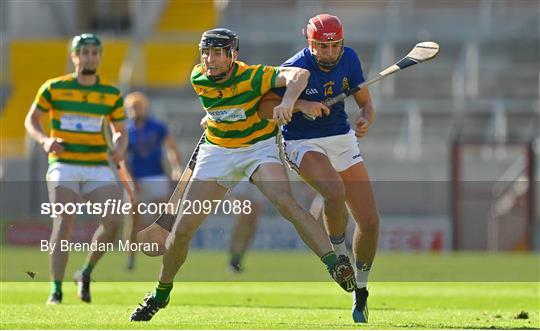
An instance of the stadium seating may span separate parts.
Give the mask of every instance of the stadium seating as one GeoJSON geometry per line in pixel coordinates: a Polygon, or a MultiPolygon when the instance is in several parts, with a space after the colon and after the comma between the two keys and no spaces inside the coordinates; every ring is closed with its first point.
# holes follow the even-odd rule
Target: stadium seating
{"type": "Polygon", "coordinates": [[[183,32],[191,32],[198,33],[200,32],[216,26],[218,17],[218,13],[214,5],[214,1],[205,0],[201,1],[195,0],[185,0],[181,1],[169,1],[160,18],[156,26],[156,32],[160,33],[183,32]]]}
{"type": "Polygon", "coordinates": [[[39,87],[45,80],[64,74],[67,68],[68,39],[51,39],[49,40],[12,40],[10,47],[9,60],[11,72],[11,88],[12,92],[1,113],[2,131],[0,139],[2,140],[1,149],[3,157],[20,156],[24,154],[24,142],[25,130],[23,125],[26,114],[33,101],[39,87]]]}
{"type": "Polygon", "coordinates": [[[196,44],[192,43],[177,43],[158,41],[148,41],[143,44],[145,69],[145,84],[150,88],[154,87],[177,88],[182,87],[189,82],[189,76],[198,55],[198,49],[196,44]]]}
{"type": "Polygon", "coordinates": [[[115,83],[119,83],[119,77],[122,66],[126,59],[127,54],[130,46],[130,41],[127,39],[104,39],[103,41],[104,53],[102,61],[99,68],[99,74],[103,77],[110,81],[115,83]]]}
{"type": "Polygon", "coordinates": [[[216,26],[219,14],[212,1],[201,1],[190,0],[186,1],[169,1],[157,21],[155,27],[156,34],[154,38],[143,42],[141,46],[143,55],[144,69],[143,79],[135,79],[135,85],[143,85],[147,88],[154,88],[177,89],[185,86],[189,79],[190,72],[198,57],[197,42],[199,37],[202,32],[216,26]]]}

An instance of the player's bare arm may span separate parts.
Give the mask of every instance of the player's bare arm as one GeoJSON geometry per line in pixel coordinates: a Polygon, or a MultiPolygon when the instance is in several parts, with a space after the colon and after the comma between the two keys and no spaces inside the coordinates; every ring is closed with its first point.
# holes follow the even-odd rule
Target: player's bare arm
{"type": "Polygon", "coordinates": [[[180,168],[181,160],[181,155],[178,147],[175,141],[173,136],[169,133],[164,139],[164,143],[166,150],[167,158],[171,167],[171,179],[175,181],[180,180],[181,176],[181,166],[180,168]]]}
{"type": "Polygon", "coordinates": [[[114,162],[117,163],[123,160],[127,148],[128,140],[124,121],[119,122],[111,122],[111,127],[113,134],[113,144],[111,154],[111,156],[114,162]]]}
{"type": "MultiPolygon", "coordinates": [[[[330,113],[330,108],[319,102],[315,102],[302,99],[298,99],[294,104],[293,113],[297,112],[301,112],[310,117],[314,118],[329,115],[330,113]]],[[[273,109],[281,102],[281,97],[273,92],[271,91],[264,95],[259,106],[259,116],[266,119],[272,118],[273,113],[273,109]]]]}
{"type": "Polygon", "coordinates": [[[32,106],[27,115],[25,119],[25,127],[27,131],[33,139],[39,143],[47,153],[52,153],[57,154],[63,152],[64,150],[63,146],[61,145],[62,139],[48,136],[45,133],[42,126],[42,122],[44,113],[37,108],[36,106],[32,106]]]}
{"type": "Polygon", "coordinates": [[[293,109],[296,101],[307,85],[310,74],[307,70],[299,68],[289,67],[280,67],[278,76],[276,78],[276,87],[282,87],[286,86],[286,90],[280,104],[273,108],[273,119],[280,125],[286,124],[292,120],[293,109]]]}
{"type": "Polygon", "coordinates": [[[353,95],[356,102],[358,106],[361,110],[361,115],[356,119],[355,124],[355,135],[360,138],[364,137],[367,133],[370,126],[373,122],[375,118],[375,113],[372,100],[369,91],[366,86],[358,91],[353,95]]]}

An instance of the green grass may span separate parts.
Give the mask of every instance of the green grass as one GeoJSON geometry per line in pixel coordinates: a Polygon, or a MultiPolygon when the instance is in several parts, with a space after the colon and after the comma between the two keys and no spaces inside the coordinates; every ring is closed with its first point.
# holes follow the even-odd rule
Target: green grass
{"type": "MultiPolygon", "coordinates": [[[[94,302],[89,305],[78,302],[73,284],[65,284],[64,303],[59,306],[47,306],[43,304],[49,287],[47,283],[2,283],[1,328],[6,329],[231,329],[349,329],[362,327],[351,323],[350,310],[350,297],[331,283],[176,283],[170,306],[159,312],[150,323],[127,323],[130,314],[145,292],[153,287],[153,283],[95,283],[93,287],[94,302]]],[[[399,329],[494,328],[499,329],[522,328],[539,328],[538,295],[539,285],[532,283],[375,283],[371,285],[369,329],[399,329]],[[530,319],[515,319],[516,315],[522,311],[527,311],[530,319]]]]}
{"type": "MultiPolygon", "coordinates": [[[[447,329],[451,328],[540,329],[540,285],[538,281],[538,255],[528,254],[378,254],[372,278],[379,281],[370,282],[370,323],[366,326],[353,324],[350,316],[351,296],[330,281],[317,258],[306,252],[251,252],[246,263],[249,271],[238,277],[225,272],[226,253],[220,252],[193,252],[177,278],[170,306],[159,312],[150,323],[128,323],[129,315],[147,291],[153,290],[160,260],[140,257],[137,272],[128,274],[122,270],[124,259],[123,254],[108,254],[92,274],[96,282],[92,284],[93,304],[80,303],[75,294],[75,286],[70,282],[64,283],[64,303],[58,307],[44,305],[49,289],[47,278],[47,258],[45,253],[35,254],[36,249],[16,249],[4,247],[1,252],[0,325],[1,329],[359,329],[447,329]],[[527,281],[515,282],[458,282],[458,275],[471,274],[464,278],[487,277],[491,270],[482,273],[482,267],[491,268],[497,262],[501,273],[505,273],[504,266],[522,267],[516,271],[527,281]],[[23,271],[37,272],[36,280],[31,280],[23,271]],[[528,313],[528,319],[515,318],[522,310],[528,313]],[[198,277],[206,282],[192,282],[198,277]],[[401,278],[402,281],[381,281],[401,278]],[[298,282],[303,279],[314,280],[309,282],[298,282]]],[[[82,262],[84,253],[71,255],[66,280],[82,262]]],[[[507,273],[504,277],[517,277],[507,273]]]]}
{"type": "MultiPolygon", "coordinates": [[[[510,253],[487,254],[482,252],[456,253],[396,253],[380,252],[377,257],[369,280],[381,282],[532,282],[540,280],[540,254],[524,253],[520,252],[510,253]]],[[[293,251],[252,251],[247,255],[246,264],[248,272],[242,275],[232,275],[226,272],[227,253],[220,251],[201,251],[192,249],[178,279],[186,281],[256,281],[260,282],[293,281],[321,282],[328,281],[328,275],[318,258],[310,252],[301,250],[293,251]]],[[[25,248],[0,247],[0,281],[29,281],[26,271],[31,271],[37,274],[35,281],[48,281],[49,255],[45,252],[40,252],[39,247],[25,248]]],[[[99,281],[133,281],[142,282],[155,280],[162,258],[149,258],[139,254],[137,272],[129,273],[124,272],[125,254],[118,252],[111,252],[106,254],[93,272],[93,278],[99,281]]],[[[70,275],[83,264],[86,254],[82,252],[70,253],[66,275],[70,275]]]]}

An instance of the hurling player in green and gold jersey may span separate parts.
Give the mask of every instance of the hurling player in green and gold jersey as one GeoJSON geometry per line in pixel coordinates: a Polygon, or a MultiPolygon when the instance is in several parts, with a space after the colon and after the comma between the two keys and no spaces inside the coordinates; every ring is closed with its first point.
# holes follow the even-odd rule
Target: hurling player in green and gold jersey
{"type": "MultiPolygon", "coordinates": [[[[275,122],[285,124],[291,120],[294,103],[307,84],[309,73],[305,70],[297,68],[281,68],[262,65],[248,65],[237,60],[238,52],[238,37],[233,31],[219,28],[204,32],[199,45],[201,61],[193,70],[191,78],[192,84],[207,114],[206,143],[201,145],[194,170],[183,197],[184,200],[215,203],[223,198],[228,190],[244,178],[248,178],[270,201],[285,219],[291,222],[300,236],[313,252],[322,259],[335,281],[350,292],[355,288],[354,271],[350,264],[338,259],[331,246],[322,224],[318,222],[307,212],[301,208],[292,196],[286,171],[280,159],[276,136],[278,129],[275,122]],[[273,121],[260,118],[257,112],[261,97],[273,87],[287,87],[281,103],[274,108],[273,121]]],[[[168,304],[175,276],[186,259],[191,238],[208,215],[204,213],[189,213],[181,211],[168,238],[158,284],[154,292],[146,296],[143,302],[131,315],[131,321],[149,321],[157,311],[168,304]]]]}
{"type": "MultiPolygon", "coordinates": [[[[113,145],[110,152],[112,160],[116,163],[122,160],[127,146],[127,138],[124,127],[125,114],[120,90],[97,75],[97,69],[101,59],[102,49],[100,38],[92,34],[86,33],[74,37],[71,44],[71,59],[76,70],[71,74],[48,80],[40,88],[25,121],[25,127],[30,136],[38,142],[49,155],[49,168],[47,174],[47,183],[51,203],[67,204],[77,202],[80,196],[86,201],[103,205],[110,199],[121,200],[121,192],[115,181],[113,173],[108,164],[108,148],[102,127],[104,123],[110,123],[113,131],[113,145]],[[48,120],[51,128],[50,136],[46,135],[41,124],[43,120],[48,120]]],[[[61,240],[69,240],[74,224],[74,214],[63,213],[54,217],[50,244],[57,244],[51,253],[50,267],[51,291],[47,304],[59,304],[62,300],[62,285],[68,257],[68,251],[63,251],[59,248],[61,240]]],[[[78,285],[78,295],[83,302],[91,302],[89,285],[91,271],[104,253],[102,250],[90,251],[82,270],[75,273],[75,279],[78,285]]],[[[115,239],[120,223],[120,215],[108,213],[100,220],[100,224],[91,241],[99,243],[110,243],[115,239]]]]}

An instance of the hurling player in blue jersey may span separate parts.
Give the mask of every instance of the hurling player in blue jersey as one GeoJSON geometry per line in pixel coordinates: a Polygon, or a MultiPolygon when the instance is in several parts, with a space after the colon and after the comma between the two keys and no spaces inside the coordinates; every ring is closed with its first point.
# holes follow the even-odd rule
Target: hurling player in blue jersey
{"type": "MultiPolygon", "coordinates": [[[[374,109],[367,86],[354,94],[354,98],[361,112],[360,116],[354,120],[353,129],[350,125],[342,101],[329,109],[320,102],[327,98],[335,96],[348,87],[353,87],[363,82],[364,78],[360,62],[354,50],[344,46],[344,38],[342,25],[338,17],[326,14],[320,14],[310,19],[304,33],[309,45],[293,56],[281,66],[303,67],[311,72],[308,84],[296,103],[292,120],[282,128],[286,154],[292,166],[298,171],[302,178],[324,197],[324,217],[326,229],[337,254],[348,256],[345,244],[345,235],[348,219],[348,208],[356,223],[353,244],[353,253],[356,263],[356,277],[358,287],[354,292],[353,318],[355,322],[364,323],[368,321],[367,298],[367,279],[376,251],[379,229],[379,217],[368,174],[358,147],[356,138],[365,136],[374,119],[374,109]],[[312,120],[305,117],[310,114],[312,120]]],[[[277,89],[266,95],[260,107],[260,112],[263,117],[279,102],[284,91],[277,89]]]]}
{"type": "MultiPolygon", "coordinates": [[[[180,167],[181,155],[173,137],[168,131],[165,124],[148,114],[149,103],[147,98],[142,92],[133,92],[126,96],[124,104],[130,118],[127,124],[129,141],[126,159],[134,179],[138,202],[164,203],[168,201],[171,190],[171,180],[178,181],[182,175],[180,167]],[[170,179],[165,173],[162,162],[164,152],[163,146],[171,169],[170,179]]],[[[124,235],[131,242],[135,242],[137,233],[145,215],[138,214],[138,209],[134,208],[133,217],[126,224],[124,235]]],[[[135,251],[128,252],[127,269],[131,271],[134,267],[135,251]]]]}

